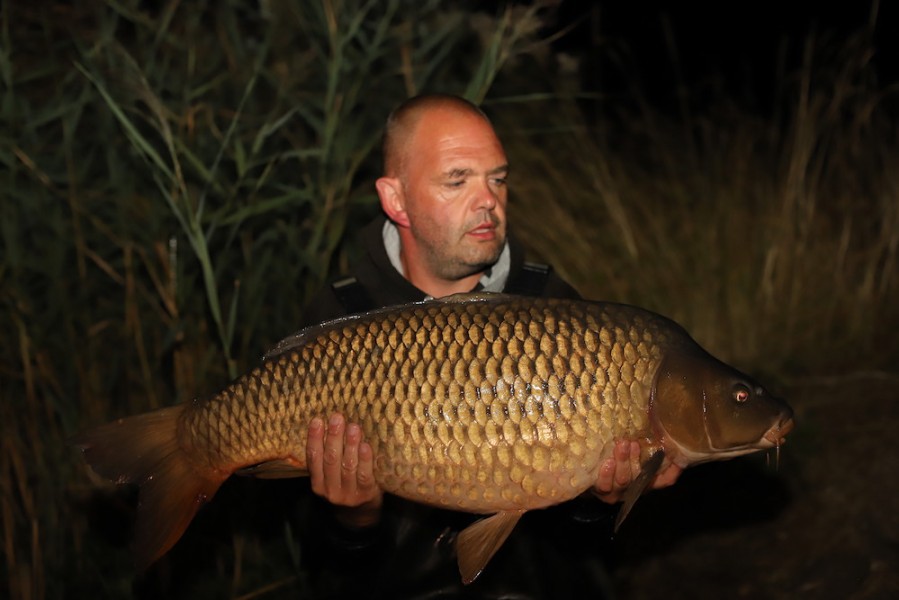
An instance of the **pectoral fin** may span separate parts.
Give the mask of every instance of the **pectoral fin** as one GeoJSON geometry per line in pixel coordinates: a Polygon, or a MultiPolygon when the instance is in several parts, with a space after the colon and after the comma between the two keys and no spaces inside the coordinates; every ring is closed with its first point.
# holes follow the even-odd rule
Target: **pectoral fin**
{"type": "Polygon", "coordinates": [[[308,476],[308,471],[300,466],[292,459],[287,458],[269,461],[246,467],[235,471],[236,474],[244,476],[251,476],[263,479],[275,479],[290,478],[308,476]]]}
{"type": "Polygon", "coordinates": [[[456,542],[456,546],[459,569],[464,584],[469,584],[477,578],[489,561],[507,538],[526,510],[499,512],[489,517],[479,520],[460,532],[456,542]]]}
{"type": "Polygon", "coordinates": [[[655,453],[642,465],[640,473],[630,485],[626,491],[623,500],[623,504],[618,514],[615,523],[614,530],[616,533],[627,516],[638,499],[648,487],[658,473],[665,458],[665,453],[662,449],[655,453]]]}

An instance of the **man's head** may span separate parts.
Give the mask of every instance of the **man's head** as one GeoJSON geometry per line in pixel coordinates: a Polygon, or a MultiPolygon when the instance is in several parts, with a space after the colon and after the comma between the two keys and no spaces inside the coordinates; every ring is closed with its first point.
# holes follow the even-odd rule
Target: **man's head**
{"type": "Polygon", "coordinates": [[[383,209],[398,228],[402,245],[401,254],[406,277],[421,289],[435,296],[472,289],[482,273],[498,260],[506,241],[507,161],[503,148],[486,116],[473,104],[454,96],[430,95],[413,98],[396,109],[388,119],[384,142],[384,174],[376,184],[383,209]]]}

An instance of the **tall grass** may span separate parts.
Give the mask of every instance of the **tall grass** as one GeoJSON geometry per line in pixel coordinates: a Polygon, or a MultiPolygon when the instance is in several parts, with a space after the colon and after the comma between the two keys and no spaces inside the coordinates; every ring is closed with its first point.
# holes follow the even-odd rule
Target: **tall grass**
{"type": "Polygon", "coordinates": [[[582,114],[583,102],[561,96],[531,107],[530,115],[522,117],[520,108],[503,122],[515,168],[512,216],[518,215],[517,229],[538,252],[549,259],[588,297],[629,302],[651,307],[680,321],[711,351],[746,367],[794,377],[811,372],[895,370],[899,360],[896,299],[899,294],[899,175],[891,166],[899,158],[890,91],[879,88],[872,68],[869,38],[862,34],[837,46],[807,39],[802,67],[784,77],[773,117],[759,117],[728,98],[720,98],[699,114],[686,108],[678,118],[665,117],[638,100],[636,109],[617,111],[617,118],[598,123],[582,114]]]}
{"type": "MultiPolygon", "coordinates": [[[[513,164],[512,203],[516,232],[590,297],[641,303],[679,319],[709,348],[735,361],[785,375],[827,369],[895,369],[899,230],[897,147],[881,92],[869,78],[864,43],[844,47],[847,56],[819,64],[818,45],[810,44],[805,68],[784,85],[785,110],[773,119],[757,118],[728,103],[674,122],[650,109],[625,114],[602,102],[600,123],[583,115],[580,90],[552,91],[553,54],[535,55],[544,8],[536,6],[473,16],[433,0],[158,3],[109,1],[78,8],[68,3],[3,3],[0,36],[0,333],[6,342],[0,349],[0,578],[9,597],[130,596],[134,582],[126,546],[133,501],[93,478],[64,439],[80,427],[213,392],[299,323],[305,301],[329,273],[344,266],[353,252],[352,233],[377,209],[371,186],[380,166],[377,149],[383,118],[397,102],[421,90],[461,92],[491,108],[513,164]]],[[[205,511],[212,526],[178,555],[186,566],[156,572],[138,584],[148,594],[252,597],[263,593],[304,590],[303,555],[285,522],[269,523],[265,535],[240,523],[254,504],[256,487],[244,487],[205,511]]]]}
{"type": "MultiPolygon", "coordinates": [[[[0,350],[2,445],[0,468],[4,592],[13,597],[59,597],[96,589],[105,597],[129,595],[132,571],[124,554],[109,549],[121,541],[130,508],[111,496],[99,496],[65,438],[81,426],[207,394],[256,361],[267,346],[295,328],[306,300],[338,262],[340,240],[375,209],[372,181],[379,168],[376,149],[387,112],[404,98],[423,89],[457,92],[481,99],[506,60],[534,41],[543,7],[502,11],[473,20],[461,4],[449,10],[436,1],[325,0],[313,2],[144,3],[138,2],[3,4],[1,75],[3,79],[0,230],[0,326],[7,344],[0,350]]],[[[243,594],[277,585],[301,586],[299,552],[287,533],[271,552],[252,534],[235,533],[223,550],[209,549],[212,565],[196,566],[233,575],[196,578],[185,588],[215,596],[243,594]]],[[[169,596],[165,581],[149,587],[169,596]]]]}

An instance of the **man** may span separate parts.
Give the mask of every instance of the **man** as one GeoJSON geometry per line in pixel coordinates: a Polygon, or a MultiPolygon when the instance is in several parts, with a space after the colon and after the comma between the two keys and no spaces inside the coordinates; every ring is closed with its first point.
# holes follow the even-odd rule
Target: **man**
{"type": "MultiPolygon", "coordinates": [[[[384,216],[363,231],[364,256],[351,277],[324,289],[312,303],[307,323],[316,323],[342,314],[475,290],[573,298],[579,297],[574,289],[545,266],[525,264],[520,246],[507,235],[507,179],[509,168],[504,150],[487,117],[473,104],[454,96],[432,95],[413,98],[396,109],[388,119],[384,139],[384,175],[375,183],[384,216]]],[[[496,556],[476,583],[462,589],[452,556],[451,537],[468,522],[442,511],[396,519],[395,514],[421,509],[401,505],[387,510],[372,473],[372,452],[356,424],[346,424],[341,415],[331,415],[326,425],[320,418],[310,424],[306,451],[313,491],[333,505],[338,526],[323,536],[352,538],[337,554],[334,572],[372,560],[379,566],[355,582],[364,580],[367,596],[428,598],[454,596],[528,598],[573,596],[583,586],[594,591],[603,588],[602,571],[595,563],[596,551],[558,561],[559,547],[570,547],[570,539],[555,539],[557,548],[544,547],[543,533],[523,520],[503,550],[496,556]],[[359,560],[364,552],[380,546],[382,550],[359,560]]],[[[608,503],[619,501],[622,491],[639,472],[639,445],[625,440],[617,443],[613,457],[603,465],[593,493],[608,503]]],[[[671,484],[680,473],[675,466],[658,477],[655,488],[671,484]]],[[[581,509],[574,523],[597,523],[594,509],[586,520],[581,509]]],[[[555,521],[572,521],[570,514],[551,514],[555,521]]],[[[608,521],[600,523],[608,537],[608,521]]],[[[589,536],[581,536],[589,546],[589,536]]]]}

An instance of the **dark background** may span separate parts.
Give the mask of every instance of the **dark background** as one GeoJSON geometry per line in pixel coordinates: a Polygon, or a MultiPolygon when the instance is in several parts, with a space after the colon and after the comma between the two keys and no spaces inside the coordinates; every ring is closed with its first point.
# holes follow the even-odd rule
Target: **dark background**
{"type": "Polygon", "coordinates": [[[702,1],[666,2],[637,1],[631,2],[581,3],[564,1],[559,8],[560,26],[571,27],[571,32],[556,43],[558,49],[585,56],[584,81],[616,67],[609,60],[609,49],[619,49],[624,69],[603,81],[603,89],[614,93],[633,86],[635,77],[641,81],[653,99],[661,105],[673,100],[672,93],[680,87],[693,89],[713,86],[764,108],[774,88],[777,75],[801,67],[804,47],[811,34],[822,41],[837,42],[866,31],[871,32],[876,53],[873,57],[882,85],[893,84],[899,76],[897,29],[899,14],[895,3],[881,2],[746,1],[724,2],[702,1]]]}

